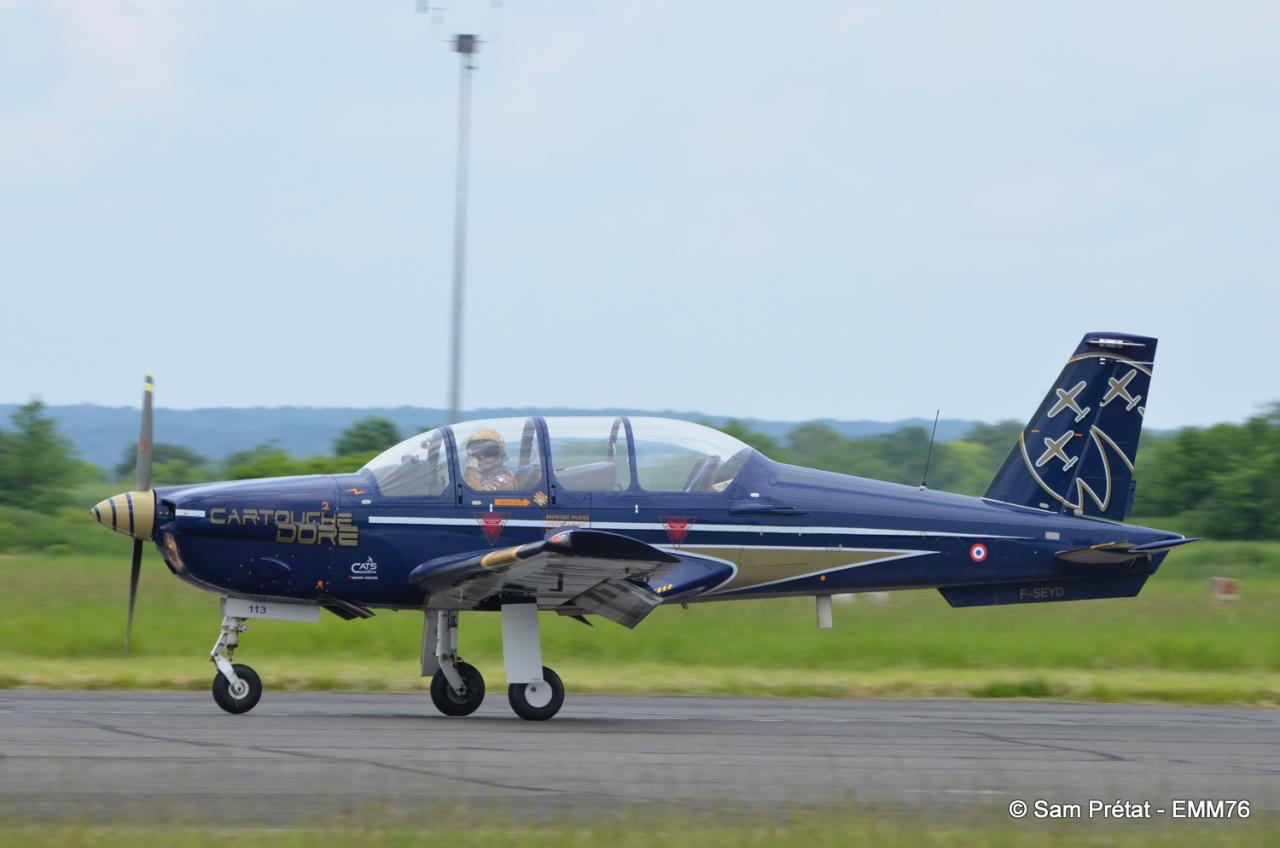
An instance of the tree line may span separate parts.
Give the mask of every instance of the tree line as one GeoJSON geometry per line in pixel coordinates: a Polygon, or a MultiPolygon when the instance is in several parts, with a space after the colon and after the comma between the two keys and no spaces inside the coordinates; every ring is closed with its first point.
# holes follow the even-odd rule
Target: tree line
{"type": "MultiPolygon", "coordinates": [[[[1280,402],[1242,423],[1143,435],[1135,473],[1138,483],[1134,517],[1176,519],[1180,530],[1218,538],[1255,539],[1280,538],[1280,402]]],[[[136,444],[127,446],[117,467],[106,471],[78,460],[71,444],[61,435],[36,400],[13,413],[8,428],[0,428],[0,504],[40,510],[69,503],[76,485],[110,479],[131,486],[136,460],[136,444]]],[[[158,485],[305,474],[351,472],[403,437],[388,419],[373,417],[356,422],[335,438],[330,455],[297,458],[272,442],[213,461],[184,446],[160,443],[153,446],[153,483],[158,485]]],[[[751,430],[740,422],[730,420],[719,428],[779,461],[916,486],[923,482],[930,438],[925,427],[908,427],[883,435],[846,437],[826,425],[811,423],[794,428],[783,441],[751,430]]],[[[960,439],[934,444],[927,474],[930,488],[971,495],[981,494],[1016,440],[1023,424],[1007,421],[976,426],[960,439]]]]}

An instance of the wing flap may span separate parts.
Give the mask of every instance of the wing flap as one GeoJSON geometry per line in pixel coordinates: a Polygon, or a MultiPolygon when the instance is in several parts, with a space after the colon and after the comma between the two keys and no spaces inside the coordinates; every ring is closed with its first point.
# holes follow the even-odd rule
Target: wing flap
{"type": "Polygon", "coordinates": [[[629,628],[633,628],[661,603],[662,598],[647,587],[638,585],[625,579],[609,578],[572,599],[572,606],[586,613],[596,614],[629,628]]]}

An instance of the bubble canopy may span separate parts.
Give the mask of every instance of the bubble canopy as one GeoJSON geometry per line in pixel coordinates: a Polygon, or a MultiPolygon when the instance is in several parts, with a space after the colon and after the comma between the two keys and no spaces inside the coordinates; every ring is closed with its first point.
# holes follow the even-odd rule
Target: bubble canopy
{"type": "Polygon", "coordinates": [[[727,490],[755,451],[740,440],[707,426],[679,420],[649,417],[601,417],[536,417],[475,420],[427,431],[405,440],[374,458],[362,469],[372,474],[384,498],[436,498],[448,496],[455,482],[472,491],[536,492],[552,483],[564,491],[601,492],[721,493],[727,490]]]}

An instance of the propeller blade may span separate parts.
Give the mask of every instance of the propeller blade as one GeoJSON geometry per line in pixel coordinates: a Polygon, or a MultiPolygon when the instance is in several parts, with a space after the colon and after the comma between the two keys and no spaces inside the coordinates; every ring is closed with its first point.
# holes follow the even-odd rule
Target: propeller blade
{"type": "MultiPolygon", "coordinates": [[[[145,378],[140,433],[137,452],[136,475],[136,491],[145,492],[151,488],[152,468],[152,440],[153,394],[154,381],[152,375],[148,373],[145,378]]],[[[126,656],[129,653],[132,625],[140,576],[143,543],[142,539],[136,539],[133,545],[127,620],[124,646],[126,656]]]]}
{"type": "Polygon", "coordinates": [[[128,609],[128,613],[124,645],[126,655],[128,655],[130,646],[132,624],[140,575],[141,562],[144,544],[142,540],[135,540],[133,546],[128,609]]]}
{"type": "Polygon", "coordinates": [[[151,488],[152,468],[152,405],[154,380],[152,375],[148,373],[145,379],[140,436],[138,445],[136,471],[136,491],[145,491],[151,488]]]}

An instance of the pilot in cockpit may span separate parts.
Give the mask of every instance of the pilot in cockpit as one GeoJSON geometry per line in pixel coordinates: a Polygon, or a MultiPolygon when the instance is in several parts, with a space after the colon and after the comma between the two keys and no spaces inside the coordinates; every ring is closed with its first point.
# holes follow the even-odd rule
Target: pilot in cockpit
{"type": "Polygon", "coordinates": [[[499,433],[487,427],[479,427],[473,431],[466,441],[466,451],[468,456],[463,474],[464,481],[471,489],[481,491],[511,491],[516,489],[515,474],[505,467],[506,455],[505,441],[499,433]]]}

